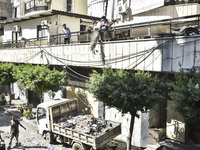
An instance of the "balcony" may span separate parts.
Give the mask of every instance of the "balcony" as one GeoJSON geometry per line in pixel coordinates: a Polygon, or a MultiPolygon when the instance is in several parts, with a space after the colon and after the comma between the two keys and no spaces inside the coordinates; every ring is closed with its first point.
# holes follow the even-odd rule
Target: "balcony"
{"type": "Polygon", "coordinates": [[[48,6],[35,6],[31,8],[28,8],[30,9],[25,8],[25,14],[36,11],[39,11],[48,10],[48,6]]]}
{"type": "MultiPolygon", "coordinates": [[[[102,33],[104,41],[104,42],[109,41],[129,40],[134,39],[158,38],[166,37],[183,36],[189,36],[199,34],[200,25],[199,27],[200,18],[199,20],[200,15],[192,15],[194,16],[189,16],[177,18],[155,21],[143,23],[125,25],[121,26],[113,26],[112,31],[108,33],[104,31],[102,33]]],[[[0,49],[11,48],[29,47],[40,46],[48,46],[52,45],[52,46],[65,44],[64,43],[64,36],[63,34],[60,34],[56,35],[51,35],[48,37],[44,37],[29,39],[26,41],[21,40],[15,41],[11,41],[0,43],[0,49]]],[[[70,44],[83,43],[87,43],[91,42],[92,34],[92,32],[84,31],[81,31],[77,32],[72,32],[72,34],[70,44]]]]}
{"type": "Polygon", "coordinates": [[[48,10],[48,6],[47,5],[43,0],[41,1],[36,0],[32,0],[30,1],[25,3],[25,14],[36,11],[39,11],[48,10]]]}

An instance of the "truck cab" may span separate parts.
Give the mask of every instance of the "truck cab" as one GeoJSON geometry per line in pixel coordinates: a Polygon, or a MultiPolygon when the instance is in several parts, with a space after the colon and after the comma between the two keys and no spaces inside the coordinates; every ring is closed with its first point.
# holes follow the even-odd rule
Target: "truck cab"
{"type": "Polygon", "coordinates": [[[58,119],[67,115],[74,115],[76,114],[78,110],[77,103],[77,99],[54,99],[56,100],[52,100],[41,103],[37,106],[36,116],[37,124],[37,129],[38,133],[45,136],[50,142],[51,144],[52,127],[53,123],[58,119]]]}

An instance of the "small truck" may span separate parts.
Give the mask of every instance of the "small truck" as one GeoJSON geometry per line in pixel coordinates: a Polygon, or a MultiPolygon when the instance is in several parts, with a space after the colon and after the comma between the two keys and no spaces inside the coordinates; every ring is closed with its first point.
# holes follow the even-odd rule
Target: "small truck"
{"type": "Polygon", "coordinates": [[[119,123],[99,118],[95,118],[90,115],[80,115],[78,112],[78,103],[77,99],[58,99],[56,100],[52,100],[41,103],[37,106],[36,116],[38,133],[44,136],[45,139],[51,144],[56,141],[62,143],[66,143],[72,146],[73,150],[92,150],[101,149],[107,143],[112,139],[120,134],[121,134],[121,124],[119,123]]]}

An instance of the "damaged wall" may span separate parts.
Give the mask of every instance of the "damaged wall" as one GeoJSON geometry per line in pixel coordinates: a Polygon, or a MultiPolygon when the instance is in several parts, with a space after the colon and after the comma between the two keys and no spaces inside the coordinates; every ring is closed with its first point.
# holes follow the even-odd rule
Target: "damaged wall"
{"type": "MultiPolygon", "coordinates": [[[[143,113],[139,112],[140,118],[135,118],[135,122],[134,127],[132,141],[132,145],[140,147],[147,147],[148,141],[148,127],[149,113],[143,113]]],[[[126,142],[129,131],[129,126],[131,117],[130,114],[126,114],[122,115],[119,111],[114,108],[110,108],[106,107],[105,110],[105,119],[108,120],[119,122],[121,122],[121,128],[122,134],[116,137],[117,140],[121,140],[125,142],[126,142]]]]}

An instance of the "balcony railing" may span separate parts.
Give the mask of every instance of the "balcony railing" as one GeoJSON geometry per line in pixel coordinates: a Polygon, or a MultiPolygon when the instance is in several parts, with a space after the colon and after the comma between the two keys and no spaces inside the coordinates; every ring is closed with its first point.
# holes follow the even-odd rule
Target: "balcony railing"
{"type": "MultiPolygon", "coordinates": [[[[200,25],[199,27],[200,20],[199,19],[200,15],[192,15],[194,16],[189,16],[177,18],[155,21],[143,23],[134,24],[119,26],[115,26],[113,27],[111,32],[107,33],[106,31],[102,31],[103,39],[104,41],[117,40],[141,39],[146,38],[158,38],[163,37],[184,36],[190,36],[195,34],[199,34],[200,25]]],[[[31,39],[27,39],[26,41],[22,40],[20,40],[12,42],[12,41],[0,43],[0,49],[10,48],[31,47],[57,45],[64,44],[64,35],[62,34],[58,34],[56,35],[51,35],[48,37],[35,38],[31,39]]],[[[93,32],[84,31],[81,31],[77,32],[72,32],[72,34],[70,44],[82,43],[86,43],[90,42],[93,37],[93,32]]]]}
{"type": "Polygon", "coordinates": [[[194,3],[200,3],[200,0],[165,0],[165,5],[174,5],[181,4],[194,3]]]}
{"type": "Polygon", "coordinates": [[[28,13],[35,11],[37,11],[48,10],[48,6],[34,6],[34,7],[27,9],[25,6],[25,14],[28,13]]]}

